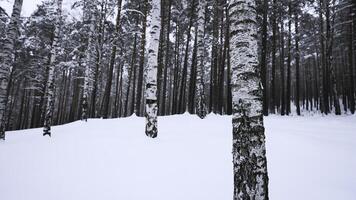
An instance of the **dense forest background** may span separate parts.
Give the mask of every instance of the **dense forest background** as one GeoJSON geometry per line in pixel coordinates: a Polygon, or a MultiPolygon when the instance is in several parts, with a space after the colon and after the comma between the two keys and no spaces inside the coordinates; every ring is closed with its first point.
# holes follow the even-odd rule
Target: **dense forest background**
{"type": "MultiPolygon", "coordinates": [[[[111,0],[73,1],[72,8],[76,11],[64,10],[59,17],[54,0],[44,0],[30,17],[22,17],[18,26],[14,60],[9,79],[7,94],[9,98],[6,111],[7,129],[11,130],[42,127],[45,121],[46,106],[53,106],[52,125],[63,124],[83,118],[83,111],[88,118],[108,118],[125,117],[134,114],[144,116],[144,88],[146,84],[147,44],[147,15],[150,5],[149,0],[111,0]],[[52,63],[52,49],[55,41],[57,51],[56,63],[52,63]],[[48,95],[53,85],[53,104],[48,104],[48,95]],[[48,84],[51,76],[51,68],[54,64],[53,84],[48,84]],[[80,13],[80,17],[72,17],[73,13],[80,13]]],[[[338,114],[355,113],[356,73],[356,3],[352,0],[298,0],[294,1],[280,0],[257,0],[260,71],[262,80],[264,107],[264,116],[274,112],[283,115],[295,114],[299,115],[303,112],[332,113],[338,114]]],[[[194,114],[202,109],[207,113],[232,114],[230,50],[229,37],[230,32],[229,21],[230,14],[227,0],[207,0],[204,6],[203,19],[198,16],[198,0],[161,0],[161,25],[158,56],[158,115],[169,115],[187,112],[194,114]],[[204,19],[203,44],[197,42],[199,25],[198,20],[204,19]],[[198,51],[202,44],[204,51],[198,51]],[[204,67],[201,71],[198,63],[204,67]]],[[[6,30],[11,19],[0,5],[0,47],[6,41],[6,30]]],[[[0,54],[4,48],[0,48],[0,54]]]]}

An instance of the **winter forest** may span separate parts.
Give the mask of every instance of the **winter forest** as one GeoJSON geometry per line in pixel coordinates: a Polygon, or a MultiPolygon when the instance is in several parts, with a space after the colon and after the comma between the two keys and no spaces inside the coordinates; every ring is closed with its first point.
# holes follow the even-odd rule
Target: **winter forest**
{"type": "Polygon", "coordinates": [[[20,199],[184,199],[242,199],[356,199],[356,159],[352,158],[356,152],[356,2],[352,0],[35,0],[0,0],[0,180],[0,198],[5,193],[5,200],[20,199]],[[29,169],[36,169],[38,163],[44,163],[45,174],[58,168],[48,159],[57,155],[63,173],[78,171],[84,176],[96,176],[99,181],[112,181],[98,188],[86,179],[74,180],[87,186],[63,186],[70,178],[68,174],[62,180],[59,175],[42,175],[36,172],[40,180],[27,189],[26,181],[32,180],[29,169]],[[50,189],[40,197],[36,195],[37,187],[57,188],[59,183],[64,189],[56,198],[50,189]],[[126,190],[116,193],[110,174],[124,179],[117,183],[126,190]],[[150,180],[163,187],[164,193],[158,194],[151,192],[150,180]],[[174,176],[178,181],[161,176],[177,174],[160,168],[166,165],[181,172],[174,176]],[[146,165],[157,177],[134,171],[139,164],[143,169],[146,165]],[[166,183],[179,187],[180,181],[189,183],[181,188],[182,194],[165,185],[166,183]],[[121,185],[124,181],[143,193],[137,194],[127,192],[135,189],[121,185]],[[21,167],[24,158],[34,158],[34,163],[21,167]],[[99,172],[103,161],[111,165],[106,172],[99,172]],[[81,171],[77,163],[90,165],[88,171],[81,171]],[[182,163],[193,166],[188,177],[182,163]],[[19,182],[23,194],[28,196],[18,196],[15,191],[19,182]],[[307,177],[315,177],[316,188],[307,177]],[[331,171],[336,171],[328,179],[324,178],[331,171]],[[83,195],[83,190],[98,189],[83,195]],[[131,172],[122,175],[117,169],[131,172]],[[145,134],[155,140],[147,142],[145,134]],[[202,171],[192,169],[210,166],[202,171]],[[291,178],[288,169],[296,172],[291,178]],[[75,192],[69,192],[66,187],[71,187],[75,192]],[[70,149],[67,153],[57,149],[70,149]],[[290,197],[297,191],[302,194],[290,197]],[[94,154],[88,159],[88,151],[94,154]],[[144,158],[135,156],[141,152],[144,158]],[[15,169],[19,172],[5,173],[15,169]],[[129,157],[122,152],[131,152],[129,157]],[[140,183],[131,183],[136,178],[140,183]],[[100,152],[108,156],[99,156],[100,152]],[[146,163],[138,164],[138,160],[146,163]]]}

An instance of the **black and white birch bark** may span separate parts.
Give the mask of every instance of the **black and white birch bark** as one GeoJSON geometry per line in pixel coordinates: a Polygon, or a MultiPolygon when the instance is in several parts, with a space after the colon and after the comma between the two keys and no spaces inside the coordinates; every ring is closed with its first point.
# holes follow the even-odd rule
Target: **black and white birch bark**
{"type": "Polygon", "coordinates": [[[159,43],[160,29],[161,28],[160,21],[160,0],[150,0],[149,2],[152,8],[151,9],[147,21],[148,25],[147,29],[148,33],[147,35],[148,59],[146,69],[146,86],[145,90],[146,106],[145,112],[146,122],[146,135],[153,138],[157,137],[157,114],[158,110],[157,99],[157,68],[158,62],[157,60],[159,43]]]}
{"type": "Polygon", "coordinates": [[[233,200],[243,200],[248,199],[263,200],[268,199],[268,181],[263,118],[263,112],[262,92],[258,70],[257,33],[256,10],[256,4],[255,0],[232,0],[230,3],[230,18],[231,22],[230,37],[231,50],[230,51],[232,71],[233,118],[233,151],[234,191],[233,200]]]}
{"type": "Polygon", "coordinates": [[[12,71],[14,58],[15,45],[15,41],[18,36],[17,34],[20,21],[20,16],[22,8],[23,0],[15,0],[13,7],[12,15],[10,21],[10,23],[6,32],[6,37],[3,44],[3,48],[1,58],[2,56],[2,61],[0,64],[0,139],[5,139],[5,133],[7,126],[7,116],[9,97],[10,76],[12,71]]]}
{"type": "Polygon", "coordinates": [[[46,95],[47,101],[45,113],[44,127],[43,131],[44,131],[43,135],[45,136],[46,135],[51,136],[51,127],[53,114],[54,104],[54,76],[55,68],[59,51],[60,51],[60,39],[59,39],[61,27],[62,20],[62,4],[63,0],[57,0],[55,6],[56,4],[56,10],[55,25],[54,36],[50,54],[50,60],[48,74],[47,88],[46,95]]]}
{"type": "Polygon", "coordinates": [[[207,114],[207,110],[204,91],[204,64],[205,66],[204,49],[205,45],[204,44],[204,36],[205,14],[206,0],[199,0],[198,13],[198,19],[197,24],[198,22],[197,35],[197,66],[196,73],[197,77],[196,84],[196,101],[195,99],[196,107],[196,112],[199,117],[203,119],[206,115],[207,114]]]}

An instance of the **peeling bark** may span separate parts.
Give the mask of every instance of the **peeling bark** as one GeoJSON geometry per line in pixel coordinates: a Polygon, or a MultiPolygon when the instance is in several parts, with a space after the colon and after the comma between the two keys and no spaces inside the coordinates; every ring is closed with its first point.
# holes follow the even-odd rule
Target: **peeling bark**
{"type": "Polygon", "coordinates": [[[234,0],[230,2],[230,11],[231,28],[230,37],[231,51],[230,51],[232,71],[233,118],[233,144],[234,200],[240,200],[250,199],[263,200],[268,199],[268,184],[267,165],[265,145],[265,140],[263,120],[263,111],[262,92],[260,78],[258,72],[257,33],[256,10],[256,5],[255,0],[234,0]]]}

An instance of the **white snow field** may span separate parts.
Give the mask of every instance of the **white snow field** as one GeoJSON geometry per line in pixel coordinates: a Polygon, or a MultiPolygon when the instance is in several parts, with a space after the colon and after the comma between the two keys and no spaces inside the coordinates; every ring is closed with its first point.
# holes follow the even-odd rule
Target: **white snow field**
{"type": "MultiPolygon", "coordinates": [[[[120,119],[80,121],[65,125],[53,127],[52,138],[42,137],[42,129],[36,129],[8,132],[6,141],[0,141],[0,200],[172,200],[231,200],[233,189],[232,158],[231,152],[232,140],[231,117],[210,115],[205,120],[186,114],[159,118],[159,137],[155,139],[147,138],[144,133],[144,119],[136,117],[120,119]]],[[[265,118],[269,177],[270,200],[356,200],[356,116],[328,116],[286,117],[273,116],[265,118]]]]}

